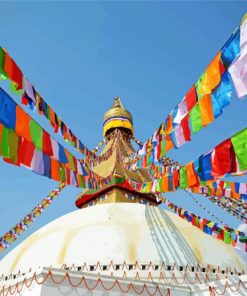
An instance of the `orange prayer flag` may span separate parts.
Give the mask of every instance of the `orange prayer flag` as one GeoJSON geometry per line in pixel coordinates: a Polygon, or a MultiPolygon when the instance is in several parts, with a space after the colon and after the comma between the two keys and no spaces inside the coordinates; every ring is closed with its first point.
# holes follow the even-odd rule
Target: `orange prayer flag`
{"type": "Polygon", "coordinates": [[[203,88],[205,94],[209,94],[211,93],[213,89],[217,87],[221,80],[221,73],[222,69],[221,64],[222,64],[220,59],[221,57],[221,52],[219,52],[210,63],[206,69],[205,74],[203,78],[202,85],[201,87],[203,88]]]}
{"type": "Polygon", "coordinates": [[[60,181],[60,172],[59,174],[60,170],[59,163],[57,160],[51,158],[51,179],[55,180],[56,181],[60,181]]]}
{"type": "Polygon", "coordinates": [[[21,71],[15,62],[9,55],[6,51],[5,54],[5,59],[4,66],[4,70],[8,75],[9,79],[16,84],[16,89],[22,89],[22,83],[23,75],[21,71]]]}
{"type": "Polygon", "coordinates": [[[55,117],[55,113],[51,107],[50,108],[50,121],[53,127],[57,126],[56,125],[55,117]]]}
{"type": "Polygon", "coordinates": [[[162,192],[168,192],[169,190],[169,183],[168,176],[163,176],[162,179],[162,192]]]}
{"type": "Polygon", "coordinates": [[[70,159],[71,154],[70,153],[65,147],[64,151],[66,156],[68,160],[68,161],[65,165],[66,168],[70,170],[72,170],[70,160],[69,162],[70,159]]]}
{"type": "Polygon", "coordinates": [[[191,162],[186,165],[186,170],[188,186],[189,187],[199,186],[199,179],[197,175],[194,170],[194,164],[195,163],[191,162]]]}
{"type": "Polygon", "coordinates": [[[205,126],[206,126],[214,120],[214,116],[212,104],[211,96],[207,94],[208,95],[204,95],[198,103],[199,103],[200,112],[201,112],[202,125],[205,126]]]}
{"type": "Polygon", "coordinates": [[[167,152],[173,148],[174,147],[173,143],[169,134],[166,134],[165,137],[165,148],[166,152],[167,152]]]}
{"type": "Polygon", "coordinates": [[[221,188],[217,188],[215,194],[218,198],[219,197],[222,196],[222,192],[221,188]]]}
{"type": "Polygon", "coordinates": [[[172,132],[173,128],[172,118],[172,114],[170,114],[167,121],[165,131],[166,129],[166,134],[170,134],[172,132]]]}
{"type": "Polygon", "coordinates": [[[16,106],[16,126],[15,128],[17,135],[24,137],[27,141],[32,142],[29,125],[30,125],[31,117],[22,109],[17,105],[16,106]]]}
{"type": "Polygon", "coordinates": [[[199,189],[201,188],[198,187],[193,187],[193,192],[197,194],[199,193],[199,189]]]}

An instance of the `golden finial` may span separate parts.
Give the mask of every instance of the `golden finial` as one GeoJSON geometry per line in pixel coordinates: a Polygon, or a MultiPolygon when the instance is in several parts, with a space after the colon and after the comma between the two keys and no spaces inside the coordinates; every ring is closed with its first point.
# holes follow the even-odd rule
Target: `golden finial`
{"type": "Polygon", "coordinates": [[[104,127],[103,134],[105,137],[109,131],[117,127],[126,129],[127,130],[133,135],[133,122],[131,113],[129,111],[125,110],[123,106],[119,97],[114,97],[114,102],[112,108],[105,113],[104,118],[103,129],[104,127]]]}

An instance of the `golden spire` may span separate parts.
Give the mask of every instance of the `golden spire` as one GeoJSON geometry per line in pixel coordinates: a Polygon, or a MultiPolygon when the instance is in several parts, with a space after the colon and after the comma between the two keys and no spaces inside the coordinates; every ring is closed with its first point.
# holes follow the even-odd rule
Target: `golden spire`
{"type": "Polygon", "coordinates": [[[123,106],[119,97],[115,97],[113,107],[105,113],[104,117],[103,130],[103,135],[105,136],[109,134],[113,129],[117,128],[121,128],[125,129],[131,133],[132,136],[134,134],[133,127],[133,121],[131,113],[123,108],[123,106]]]}

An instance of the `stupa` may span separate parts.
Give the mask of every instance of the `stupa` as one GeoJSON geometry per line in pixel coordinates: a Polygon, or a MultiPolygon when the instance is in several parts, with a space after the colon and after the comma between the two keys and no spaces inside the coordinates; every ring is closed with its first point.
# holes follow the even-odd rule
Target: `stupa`
{"type": "MultiPolygon", "coordinates": [[[[113,106],[104,116],[103,132],[106,142],[102,155],[112,149],[111,156],[93,168],[95,173],[104,178],[109,178],[109,185],[102,190],[89,190],[80,194],[76,201],[76,205],[79,209],[53,221],[31,235],[2,259],[0,263],[0,288],[4,296],[11,295],[105,295],[213,295],[212,286],[220,291],[224,289],[226,281],[233,287],[240,279],[247,287],[246,264],[232,247],[203,233],[171,212],[161,209],[154,194],[143,194],[134,190],[128,180],[136,182],[145,182],[152,180],[145,170],[133,170],[126,167],[125,162],[135,151],[131,144],[131,140],[134,133],[133,120],[130,112],[124,109],[119,98],[115,98],[113,106]]],[[[237,295],[245,295],[246,291],[240,287],[237,295]]],[[[230,289],[226,295],[231,295],[230,289]]]]}

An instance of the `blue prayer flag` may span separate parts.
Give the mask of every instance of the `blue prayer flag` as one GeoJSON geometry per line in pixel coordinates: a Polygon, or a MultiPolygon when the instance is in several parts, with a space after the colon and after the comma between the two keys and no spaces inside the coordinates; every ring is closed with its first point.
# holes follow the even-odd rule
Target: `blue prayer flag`
{"type": "Polygon", "coordinates": [[[58,152],[59,157],[59,161],[62,163],[66,164],[68,161],[68,160],[65,153],[64,148],[60,143],[58,143],[59,149],[59,154],[58,152]]]}
{"type": "Polygon", "coordinates": [[[5,127],[15,129],[16,119],[16,105],[17,105],[11,97],[1,88],[0,89],[0,121],[5,127]]]}
{"type": "Polygon", "coordinates": [[[201,180],[204,181],[206,181],[212,179],[211,171],[212,171],[211,155],[211,151],[209,154],[203,155],[199,157],[199,173],[198,171],[201,180]]]}
{"type": "Polygon", "coordinates": [[[225,72],[222,76],[221,82],[219,86],[214,90],[211,96],[212,97],[213,109],[216,114],[216,117],[218,114],[218,116],[222,113],[222,109],[229,105],[231,100],[232,91],[232,87],[230,79],[230,76],[228,72],[225,72]]]}
{"type": "Polygon", "coordinates": [[[49,156],[45,154],[43,154],[43,161],[44,167],[44,171],[43,175],[50,178],[51,176],[51,161],[49,156]]]}
{"type": "Polygon", "coordinates": [[[240,53],[240,28],[238,28],[232,35],[223,47],[221,51],[222,51],[221,58],[225,66],[229,67],[239,55],[240,53]]]}

